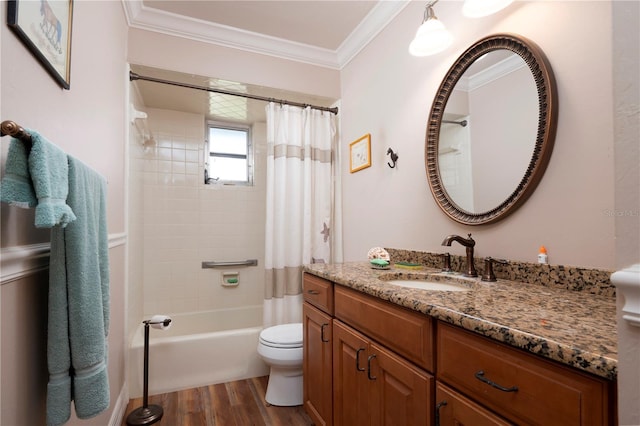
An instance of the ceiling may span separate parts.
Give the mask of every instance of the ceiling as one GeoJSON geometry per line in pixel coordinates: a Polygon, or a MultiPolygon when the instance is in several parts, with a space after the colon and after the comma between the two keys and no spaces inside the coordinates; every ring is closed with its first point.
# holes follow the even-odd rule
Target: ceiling
{"type": "Polygon", "coordinates": [[[343,1],[327,0],[303,1],[277,1],[269,0],[247,1],[200,1],[180,0],[176,1],[156,0],[143,0],[143,6],[187,17],[206,21],[242,30],[335,51],[355,29],[378,2],[370,0],[343,1]]]}
{"type": "MultiPolygon", "coordinates": [[[[335,69],[340,69],[353,57],[398,13],[408,4],[408,0],[349,0],[312,0],[308,1],[278,0],[196,1],[186,0],[123,0],[129,26],[203,41],[335,69]]],[[[203,114],[212,119],[245,122],[264,121],[264,102],[144,81],[136,81],[136,86],[147,107],[167,109],[203,114]]],[[[141,75],[206,87],[210,87],[267,97],[323,106],[331,106],[336,100],[217,79],[213,76],[198,76],[139,66],[132,64],[132,70],[141,75]]]]}

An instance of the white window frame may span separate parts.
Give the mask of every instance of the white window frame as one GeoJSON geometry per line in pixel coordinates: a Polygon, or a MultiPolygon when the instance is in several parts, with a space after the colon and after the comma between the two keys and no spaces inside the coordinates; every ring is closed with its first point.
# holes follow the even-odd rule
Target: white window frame
{"type": "MultiPolygon", "coordinates": [[[[205,160],[205,169],[208,179],[205,178],[205,184],[253,186],[254,182],[254,158],[251,126],[243,124],[207,120],[206,125],[205,160]],[[210,137],[210,128],[215,128],[240,131],[246,132],[247,138],[247,153],[246,158],[247,168],[246,172],[247,180],[224,180],[220,179],[216,180],[214,175],[213,177],[210,168],[210,158],[216,155],[211,154],[210,137]]],[[[230,154],[223,154],[218,157],[224,157],[245,158],[242,155],[238,156],[230,154]]]]}

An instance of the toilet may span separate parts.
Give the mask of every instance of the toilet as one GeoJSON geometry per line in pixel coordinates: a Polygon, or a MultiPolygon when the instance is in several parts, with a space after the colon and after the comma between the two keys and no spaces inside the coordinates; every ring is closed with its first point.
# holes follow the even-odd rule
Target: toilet
{"type": "Polygon", "coordinates": [[[258,353],[270,368],[270,374],[265,399],[267,403],[277,406],[292,406],[303,405],[303,379],[302,375],[303,349],[302,345],[303,337],[303,330],[302,323],[290,323],[269,327],[263,330],[259,335],[258,353]]]}

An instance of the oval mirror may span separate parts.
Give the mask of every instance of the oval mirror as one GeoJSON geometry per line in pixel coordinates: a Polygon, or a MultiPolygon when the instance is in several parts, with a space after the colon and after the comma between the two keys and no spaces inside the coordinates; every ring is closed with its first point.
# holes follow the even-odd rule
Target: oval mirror
{"type": "Polygon", "coordinates": [[[435,97],[428,122],[425,150],[427,176],[432,194],[442,210],[455,221],[469,225],[487,224],[502,219],[522,204],[540,181],[550,157],[554,141],[557,116],[557,95],[552,71],[542,51],[532,42],[522,37],[510,34],[498,34],[481,39],[464,52],[451,67],[441,84],[435,97]]]}

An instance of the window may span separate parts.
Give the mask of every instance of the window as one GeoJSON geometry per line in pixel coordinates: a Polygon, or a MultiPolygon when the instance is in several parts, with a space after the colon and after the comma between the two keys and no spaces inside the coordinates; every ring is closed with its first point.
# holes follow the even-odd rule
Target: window
{"type": "Polygon", "coordinates": [[[216,183],[234,185],[253,185],[253,158],[251,148],[250,128],[243,125],[207,122],[208,132],[208,154],[205,179],[205,183],[211,184],[216,183]]]}

